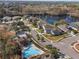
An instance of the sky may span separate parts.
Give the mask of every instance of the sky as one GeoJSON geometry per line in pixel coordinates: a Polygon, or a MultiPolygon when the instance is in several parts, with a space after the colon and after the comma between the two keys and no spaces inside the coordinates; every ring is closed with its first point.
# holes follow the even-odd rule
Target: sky
{"type": "Polygon", "coordinates": [[[0,0],[1,1],[79,1],[79,0],[0,0]]]}
{"type": "Polygon", "coordinates": [[[79,0],[26,0],[29,1],[79,1],[79,0]]]}

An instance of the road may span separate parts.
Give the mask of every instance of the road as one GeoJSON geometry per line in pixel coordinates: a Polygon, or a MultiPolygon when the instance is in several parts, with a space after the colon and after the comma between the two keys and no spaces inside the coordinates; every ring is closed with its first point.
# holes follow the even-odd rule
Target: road
{"type": "MultiPolygon", "coordinates": [[[[50,44],[51,42],[52,46],[53,46],[61,50],[60,51],[60,52],[65,54],[71,57],[73,58],[71,59],[79,59],[79,53],[74,50],[71,46],[72,43],[78,40],[79,40],[79,35],[76,36],[67,38],[66,38],[62,40],[59,42],[54,43],[49,41],[50,40],[46,40],[46,43],[44,42],[45,43],[41,42],[43,43],[39,42],[44,45],[44,44],[50,44]],[[48,43],[48,42],[49,42],[50,43],[48,43]]],[[[36,35],[36,33],[33,29],[31,32],[33,36],[33,37],[37,38],[36,35]]]]}
{"type": "Polygon", "coordinates": [[[71,59],[79,59],[79,53],[74,50],[71,46],[72,43],[77,41],[78,39],[79,41],[79,35],[77,36],[71,37],[64,39],[61,41],[56,43],[52,43],[52,45],[58,48],[59,49],[61,50],[59,51],[71,57],[73,58],[71,59]]]}

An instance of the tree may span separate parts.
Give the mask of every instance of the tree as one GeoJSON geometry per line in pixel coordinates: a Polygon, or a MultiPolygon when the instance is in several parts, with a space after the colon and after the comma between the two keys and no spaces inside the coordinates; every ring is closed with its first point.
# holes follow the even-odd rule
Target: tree
{"type": "Polygon", "coordinates": [[[23,26],[24,24],[24,22],[20,21],[16,24],[19,26],[23,26]]]}
{"type": "Polygon", "coordinates": [[[30,28],[29,27],[24,25],[25,26],[21,26],[22,30],[25,31],[29,31],[30,33],[30,28]]]}
{"type": "Polygon", "coordinates": [[[56,48],[52,48],[51,51],[52,56],[53,55],[55,59],[58,59],[59,58],[58,49],[56,48]]]}
{"type": "Polygon", "coordinates": [[[7,31],[7,28],[2,28],[4,29],[0,30],[0,40],[2,43],[2,49],[1,47],[2,51],[2,57],[3,55],[2,59],[8,59],[7,51],[8,47],[7,49],[7,44],[10,42],[7,42],[11,39],[12,35],[8,34],[11,33],[7,31]]]}
{"type": "Polygon", "coordinates": [[[40,37],[38,33],[37,35],[36,35],[38,40],[40,40],[40,37]]]}
{"type": "Polygon", "coordinates": [[[59,58],[59,53],[58,55],[59,51],[57,48],[53,47],[51,46],[53,45],[46,45],[46,48],[50,50],[50,52],[54,57],[55,59],[59,58]]]}

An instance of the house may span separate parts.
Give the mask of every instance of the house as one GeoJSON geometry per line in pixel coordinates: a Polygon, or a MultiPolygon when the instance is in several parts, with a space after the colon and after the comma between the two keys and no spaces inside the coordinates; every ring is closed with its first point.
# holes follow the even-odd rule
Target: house
{"type": "Polygon", "coordinates": [[[75,18],[71,16],[67,16],[66,19],[64,19],[67,23],[78,22],[79,20],[79,19],[75,18]]]}
{"type": "Polygon", "coordinates": [[[63,33],[61,30],[57,29],[55,30],[51,30],[51,34],[54,35],[58,36],[56,35],[62,35],[63,33]]]}
{"type": "Polygon", "coordinates": [[[28,45],[31,41],[29,37],[29,34],[27,34],[24,32],[20,32],[16,33],[16,34],[18,38],[18,40],[23,46],[27,46],[27,43],[28,45]]]}
{"type": "Polygon", "coordinates": [[[53,29],[55,28],[48,25],[46,25],[44,31],[45,32],[49,34],[50,34],[52,29],[53,29]]]}
{"type": "Polygon", "coordinates": [[[12,20],[17,21],[21,19],[21,16],[16,16],[12,17],[12,20]]]}
{"type": "Polygon", "coordinates": [[[66,25],[58,25],[57,27],[63,31],[63,32],[67,32],[69,30],[66,25]]]}
{"type": "Polygon", "coordinates": [[[34,23],[38,20],[37,19],[36,17],[31,17],[33,16],[29,17],[29,21],[33,23],[34,23]]]}
{"type": "Polygon", "coordinates": [[[2,18],[3,23],[4,22],[7,22],[12,20],[12,18],[8,16],[6,16],[2,18]]]}
{"type": "Polygon", "coordinates": [[[49,34],[55,35],[59,35],[63,34],[63,30],[62,32],[59,28],[56,28],[52,26],[47,25],[46,24],[45,29],[44,31],[49,34]]]}
{"type": "Polygon", "coordinates": [[[43,29],[46,24],[46,22],[44,21],[39,21],[37,22],[37,26],[39,29],[43,29]]]}
{"type": "Polygon", "coordinates": [[[68,28],[70,28],[74,30],[79,31],[79,22],[73,22],[69,24],[68,28]]]}
{"type": "Polygon", "coordinates": [[[21,37],[26,37],[27,39],[27,37],[26,33],[22,31],[18,31],[16,34],[18,37],[23,38],[21,37]]]}

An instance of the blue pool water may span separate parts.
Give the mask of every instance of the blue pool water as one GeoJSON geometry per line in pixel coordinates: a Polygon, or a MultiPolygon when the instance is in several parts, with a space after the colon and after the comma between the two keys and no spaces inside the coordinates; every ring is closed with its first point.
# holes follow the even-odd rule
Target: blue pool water
{"type": "Polygon", "coordinates": [[[34,55],[38,55],[42,52],[40,50],[35,48],[31,45],[30,45],[28,49],[26,49],[22,52],[23,58],[28,58],[34,55]]]}

